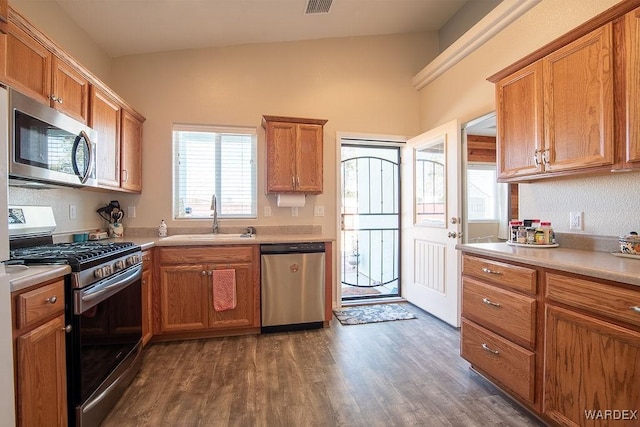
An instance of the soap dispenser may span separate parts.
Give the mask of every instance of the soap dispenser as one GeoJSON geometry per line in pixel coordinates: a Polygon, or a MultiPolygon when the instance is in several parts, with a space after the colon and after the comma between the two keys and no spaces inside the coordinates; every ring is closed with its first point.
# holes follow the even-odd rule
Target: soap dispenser
{"type": "Polygon", "coordinates": [[[164,220],[161,220],[161,222],[158,228],[158,233],[159,237],[166,237],[167,235],[167,226],[164,220]]]}

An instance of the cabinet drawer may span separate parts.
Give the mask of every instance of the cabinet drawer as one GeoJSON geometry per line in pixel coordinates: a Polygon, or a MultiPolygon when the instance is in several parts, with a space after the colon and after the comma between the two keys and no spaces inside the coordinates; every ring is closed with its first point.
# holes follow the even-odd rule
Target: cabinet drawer
{"type": "Polygon", "coordinates": [[[253,262],[253,255],[256,245],[241,245],[243,246],[197,247],[192,247],[188,248],[182,247],[162,248],[160,251],[160,264],[170,263],[191,264],[196,263],[201,264],[208,263],[221,264],[239,262],[253,262]]]}
{"type": "Polygon", "coordinates": [[[589,280],[552,273],[545,273],[546,287],[546,298],[611,318],[631,323],[640,326],[640,290],[633,290],[589,280]]]}
{"type": "Polygon", "coordinates": [[[481,279],[490,281],[518,290],[532,293],[536,293],[536,270],[529,268],[517,266],[501,262],[465,255],[463,258],[463,274],[473,276],[481,279]]]}
{"type": "Polygon", "coordinates": [[[463,319],[461,335],[461,356],[483,373],[498,381],[500,385],[533,404],[534,391],[535,354],[469,321],[463,319]]]}
{"type": "Polygon", "coordinates": [[[535,343],[536,307],[536,299],[485,284],[464,276],[463,283],[462,316],[472,320],[505,337],[523,346],[534,349],[535,343]]]}
{"type": "Polygon", "coordinates": [[[16,328],[20,329],[39,321],[52,314],[58,312],[62,312],[64,308],[64,281],[61,280],[21,294],[16,297],[16,328]]]}

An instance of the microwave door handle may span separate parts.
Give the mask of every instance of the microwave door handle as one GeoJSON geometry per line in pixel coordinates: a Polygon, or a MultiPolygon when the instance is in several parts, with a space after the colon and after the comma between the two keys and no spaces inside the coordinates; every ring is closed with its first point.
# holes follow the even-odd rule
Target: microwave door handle
{"type": "Polygon", "coordinates": [[[92,144],[88,136],[85,131],[81,131],[79,135],[75,139],[72,151],[72,164],[74,172],[80,179],[81,183],[85,184],[90,176],[95,155],[92,144]],[[78,167],[77,160],[77,154],[80,142],[81,141],[85,141],[89,154],[89,161],[85,169],[81,174],[78,167]]]}

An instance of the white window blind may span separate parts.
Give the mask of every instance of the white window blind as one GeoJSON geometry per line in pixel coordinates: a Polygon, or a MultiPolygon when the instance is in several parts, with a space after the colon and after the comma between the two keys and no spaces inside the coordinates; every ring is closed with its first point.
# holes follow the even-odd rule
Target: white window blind
{"type": "Polygon", "coordinates": [[[229,128],[209,126],[183,125],[174,125],[173,130],[174,158],[174,217],[182,219],[187,218],[209,218],[213,216],[211,208],[212,195],[217,195],[218,218],[256,218],[256,144],[257,136],[255,128],[229,128]]]}

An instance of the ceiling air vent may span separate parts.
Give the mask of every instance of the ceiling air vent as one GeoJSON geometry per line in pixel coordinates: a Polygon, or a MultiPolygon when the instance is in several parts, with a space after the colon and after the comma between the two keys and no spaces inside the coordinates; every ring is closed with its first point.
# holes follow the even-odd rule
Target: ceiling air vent
{"type": "Polygon", "coordinates": [[[307,0],[307,4],[305,14],[328,13],[332,4],[332,0],[307,0]]]}

